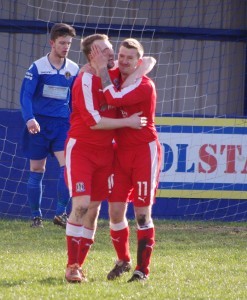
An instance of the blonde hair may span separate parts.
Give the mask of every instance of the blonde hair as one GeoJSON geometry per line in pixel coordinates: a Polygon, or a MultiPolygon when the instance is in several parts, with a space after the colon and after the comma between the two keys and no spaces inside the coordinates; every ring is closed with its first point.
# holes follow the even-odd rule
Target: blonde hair
{"type": "Polygon", "coordinates": [[[109,39],[107,35],[103,34],[94,34],[90,35],[81,40],[81,50],[85,55],[87,58],[88,60],[88,57],[91,51],[91,47],[94,41],[99,40],[109,41],[109,39]]]}

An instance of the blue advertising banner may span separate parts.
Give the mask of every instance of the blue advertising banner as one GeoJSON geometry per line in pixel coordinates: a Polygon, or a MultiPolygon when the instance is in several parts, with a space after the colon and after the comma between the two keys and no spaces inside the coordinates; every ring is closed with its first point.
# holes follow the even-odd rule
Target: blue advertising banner
{"type": "Polygon", "coordinates": [[[156,122],[157,129],[159,133],[159,139],[162,145],[163,155],[158,194],[157,192],[158,197],[164,197],[208,199],[212,198],[217,199],[246,199],[247,183],[247,119],[205,118],[157,117],[156,122]]]}
{"type": "MultiPolygon", "coordinates": [[[[153,218],[188,220],[247,221],[247,176],[247,142],[246,138],[247,128],[245,119],[230,119],[163,117],[156,117],[156,125],[163,151],[161,171],[155,206],[154,204],[152,211],[153,218]]],[[[20,111],[14,110],[0,110],[0,217],[16,218],[30,218],[30,208],[27,199],[27,183],[29,171],[29,162],[23,155],[20,142],[22,131],[25,125],[22,119],[20,111]]],[[[45,218],[53,218],[56,205],[57,194],[56,187],[59,170],[58,163],[54,158],[49,156],[43,183],[42,211],[45,218]]],[[[108,203],[103,201],[100,213],[100,218],[108,218],[108,203]]],[[[130,203],[127,214],[127,218],[134,218],[133,208],[130,203]]]]}

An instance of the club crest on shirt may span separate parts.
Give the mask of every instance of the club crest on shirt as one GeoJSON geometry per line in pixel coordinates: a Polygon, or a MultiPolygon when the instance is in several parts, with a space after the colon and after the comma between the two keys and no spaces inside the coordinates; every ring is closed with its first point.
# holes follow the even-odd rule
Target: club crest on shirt
{"type": "Polygon", "coordinates": [[[65,74],[64,74],[66,79],[70,79],[71,75],[72,76],[70,72],[68,71],[66,71],[65,74]]]}
{"type": "Polygon", "coordinates": [[[85,191],[85,187],[83,182],[77,182],[76,185],[76,192],[84,192],[85,191]]]}
{"type": "Polygon", "coordinates": [[[120,82],[118,78],[114,78],[112,82],[113,82],[114,86],[118,89],[120,89],[120,82]]]}
{"type": "Polygon", "coordinates": [[[128,113],[127,112],[120,108],[120,111],[123,118],[127,118],[128,117],[128,113]]]}

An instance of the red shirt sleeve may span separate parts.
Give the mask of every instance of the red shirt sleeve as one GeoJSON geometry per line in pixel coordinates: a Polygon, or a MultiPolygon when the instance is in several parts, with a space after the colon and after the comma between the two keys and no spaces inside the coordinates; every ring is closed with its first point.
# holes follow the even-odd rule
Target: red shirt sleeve
{"type": "Polygon", "coordinates": [[[98,87],[99,90],[99,85],[95,82],[95,77],[88,73],[84,73],[80,76],[80,80],[78,80],[74,86],[72,96],[73,94],[73,108],[79,112],[81,118],[85,123],[88,127],[96,125],[100,121],[101,117],[99,113],[99,102],[97,98],[96,91],[98,87]]]}

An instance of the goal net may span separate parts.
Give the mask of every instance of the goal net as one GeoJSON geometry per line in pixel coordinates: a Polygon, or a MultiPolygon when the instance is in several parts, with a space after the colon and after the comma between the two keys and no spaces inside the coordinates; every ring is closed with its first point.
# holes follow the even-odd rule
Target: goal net
{"type": "MultiPolygon", "coordinates": [[[[163,152],[162,167],[156,204],[153,211],[154,217],[184,219],[243,221],[247,220],[246,180],[247,168],[246,117],[246,78],[247,4],[246,0],[211,0],[203,1],[183,0],[179,1],[165,0],[63,0],[59,1],[41,0],[0,0],[1,15],[0,24],[1,49],[0,66],[0,216],[29,217],[30,213],[26,195],[26,187],[29,164],[22,154],[19,144],[21,132],[24,125],[21,118],[19,100],[20,86],[26,71],[33,61],[49,52],[49,29],[54,23],[61,22],[73,25],[77,33],[72,45],[69,58],[82,65],[86,62],[80,50],[80,38],[93,33],[105,33],[111,38],[116,54],[120,43],[125,37],[134,37],[144,45],[145,55],[156,57],[157,63],[149,75],[154,80],[158,93],[156,116],[156,124],[163,152]]],[[[44,196],[42,202],[44,218],[53,215],[56,199],[54,188],[58,172],[56,164],[50,157],[43,183],[44,196]]]]}

